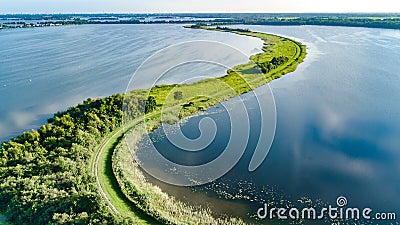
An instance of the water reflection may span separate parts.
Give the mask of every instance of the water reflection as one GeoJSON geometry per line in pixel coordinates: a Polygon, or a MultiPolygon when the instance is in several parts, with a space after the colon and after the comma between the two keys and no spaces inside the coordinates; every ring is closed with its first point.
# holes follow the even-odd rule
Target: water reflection
{"type": "MultiPolygon", "coordinates": [[[[275,188],[292,203],[305,196],[333,204],[338,196],[346,196],[350,205],[362,207],[369,206],[378,211],[395,211],[399,209],[400,179],[399,172],[400,150],[400,106],[397,102],[400,98],[400,64],[398,60],[400,56],[398,49],[400,38],[399,32],[375,29],[332,27],[314,27],[310,26],[290,27],[246,26],[250,29],[283,35],[296,38],[309,46],[309,56],[297,71],[271,83],[275,98],[278,116],[275,140],[268,156],[259,169],[253,172],[248,172],[248,163],[253,153],[258,130],[257,126],[259,118],[255,112],[250,121],[252,128],[249,142],[243,157],[235,167],[218,182],[233,187],[240,181],[250,182],[254,190],[275,188]]],[[[247,218],[263,200],[246,201],[251,211],[242,212],[242,216],[247,218]]],[[[197,117],[182,126],[183,130],[189,134],[196,131],[192,126],[197,117]]],[[[221,185],[214,184],[209,188],[205,187],[209,195],[210,190],[221,197],[221,185]]],[[[218,114],[223,125],[224,113],[218,114]]],[[[245,104],[252,104],[251,97],[245,104]]],[[[180,154],[172,156],[180,160],[180,154]]],[[[220,138],[224,138],[223,134],[216,134],[220,138]]],[[[233,193],[239,190],[228,189],[233,193]]],[[[216,140],[223,143],[224,140],[216,140]]]]}
{"type": "MultiPolygon", "coordinates": [[[[0,142],[4,141],[19,134],[23,131],[37,128],[44,124],[48,118],[58,111],[62,111],[81,102],[87,98],[102,97],[117,93],[123,93],[132,75],[142,62],[156,52],[171,45],[187,41],[204,40],[219,42],[232,46],[247,55],[251,55],[255,51],[260,51],[263,42],[255,38],[225,33],[198,30],[184,29],[181,24],[165,25],[94,25],[51,27],[32,29],[19,29],[1,30],[0,35],[0,103],[0,142]]],[[[197,71],[208,76],[221,76],[226,72],[213,67],[198,67],[197,71]]],[[[227,65],[248,62],[247,56],[240,58],[224,58],[220,60],[227,65]]],[[[210,54],[218,56],[218,49],[210,49],[206,51],[185,52],[188,56],[210,54]]],[[[184,71],[177,71],[176,75],[191,75],[184,71]]],[[[175,81],[173,77],[168,79],[166,83],[175,81]]],[[[169,59],[160,59],[159,63],[164,61],[169,59]]]]}

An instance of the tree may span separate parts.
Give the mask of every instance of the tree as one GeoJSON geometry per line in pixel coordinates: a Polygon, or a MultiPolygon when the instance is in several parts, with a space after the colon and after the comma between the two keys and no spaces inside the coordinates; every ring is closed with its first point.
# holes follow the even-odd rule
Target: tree
{"type": "Polygon", "coordinates": [[[183,97],[183,95],[181,91],[178,91],[174,92],[174,99],[177,100],[181,100],[183,97]]]}
{"type": "Polygon", "coordinates": [[[146,113],[148,113],[155,110],[156,108],[156,101],[154,97],[153,96],[149,96],[146,101],[145,112],[146,113]]]}
{"type": "MultiPolygon", "coordinates": [[[[116,220],[107,210],[105,203],[101,201],[90,172],[87,168],[89,161],[93,155],[92,151],[102,136],[108,134],[113,127],[121,125],[123,95],[114,95],[101,99],[89,99],[75,107],[71,107],[67,111],[57,113],[49,120],[49,124],[43,125],[39,130],[26,132],[11,140],[0,145],[0,210],[14,224],[58,224],[62,223],[69,224],[116,224],[116,220]]],[[[155,97],[148,99],[150,103],[149,109],[155,109],[155,97]]]]}

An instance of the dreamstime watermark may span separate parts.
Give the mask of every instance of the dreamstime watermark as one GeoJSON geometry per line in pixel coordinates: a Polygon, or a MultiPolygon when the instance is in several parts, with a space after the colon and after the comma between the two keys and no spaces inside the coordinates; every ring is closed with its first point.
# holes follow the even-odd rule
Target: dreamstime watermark
{"type": "Polygon", "coordinates": [[[348,203],[346,197],[341,196],[337,198],[335,206],[329,205],[327,207],[317,208],[313,207],[295,208],[296,207],[288,208],[283,208],[271,207],[270,209],[267,203],[262,207],[257,210],[257,217],[260,219],[269,219],[292,220],[321,220],[326,219],[337,220],[335,219],[342,220],[396,220],[396,213],[392,212],[376,212],[371,208],[367,207],[363,208],[353,207],[347,207],[348,203]]]}
{"type": "MultiPolygon", "coordinates": [[[[195,108],[207,101],[212,105],[218,102],[220,107],[224,109],[229,117],[229,124],[223,124],[230,127],[230,133],[229,140],[222,150],[218,148],[219,156],[204,163],[193,165],[186,165],[176,162],[162,154],[148,132],[144,138],[151,145],[146,154],[151,155],[151,160],[157,163],[145,161],[139,163],[142,169],[157,179],[170,184],[181,186],[192,186],[206,184],[219,178],[232,169],[242,157],[247,147],[251,131],[250,116],[243,97],[239,91],[240,87],[232,85],[232,80],[220,79],[214,79],[212,85],[205,85],[203,90],[196,89],[187,91],[184,86],[198,81],[215,77],[214,69],[207,70],[207,68],[222,68],[222,76],[233,67],[249,60],[249,56],[237,49],[223,43],[212,41],[191,41],[173,45],[159,51],[144,61],[131,78],[125,93],[124,110],[123,115],[132,115],[146,117],[144,113],[151,114],[144,110],[141,115],[136,115],[135,108],[132,104],[132,100],[128,99],[133,90],[144,90],[144,100],[148,106],[146,99],[153,101],[153,105],[162,105],[161,114],[161,125],[158,126],[171,144],[181,151],[190,152],[199,152],[207,148],[214,140],[218,131],[217,122],[207,115],[199,121],[198,128],[200,132],[200,136],[191,139],[182,132],[179,123],[166,124],[175,117],[179,117],[181,110],[203,110],[195,108]],[[226,96],[239,96],[233,101],[220,101],[226,96]],[[161,85],[166,83],[175,84],[165,88],[161,85]],[[160,95],[164,98],[160,101],[160,95]],[[154,103],[154,96],[157,97],[154,103]],[[200,69],[202,73],[197,73],[200,69]],[[163,168],[154,168],[159,166],[163,168]]],[[[275,103],[272,91],[268,84],[257,88],[253,87],[251,82],[255,80],[254,76],[250,79],[241,73],[235,73],[241,83],[236,84],[247,85],[253,89],[252,95],[256,100],[260,115],[259,128],[259,138],[252,157],[249,163],[248,170],[253,171],[259,167],[266,157],[272,144],[275,135],[276,119],[276,112],[275,103]]],[[[128,146],[133,152],[138,139],[125,137],[128,146]]],[[[144,119],[141,125],[145,131],[150,130],[148,126],[148,119],[144,119]]],[[[130,126],[132,118],[123,119],[123,126],[130,126]]],[[[257,79],[264,78],[261,73],[257,79]]]]}

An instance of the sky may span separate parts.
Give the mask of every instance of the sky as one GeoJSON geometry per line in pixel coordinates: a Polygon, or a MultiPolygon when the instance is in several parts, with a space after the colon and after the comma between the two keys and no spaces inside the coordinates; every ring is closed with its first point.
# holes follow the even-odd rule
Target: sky
{"type": "Polygon", "coordinates": [[[365,0],[361,1],[351,0],[0,0],[0,13],[97,13],[153,13],[198,12],[400,12],[400,0],[365,0]]]}

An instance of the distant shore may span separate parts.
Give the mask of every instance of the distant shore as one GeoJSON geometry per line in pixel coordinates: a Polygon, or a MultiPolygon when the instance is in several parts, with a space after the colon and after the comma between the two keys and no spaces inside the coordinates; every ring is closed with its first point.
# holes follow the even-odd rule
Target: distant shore
{"type": "Polygon", "coordinates": [[[391,29],[400,29],[400,14],[392,13],[367,13],[363,14],[341,13],[328,13],[330,14],[322,13],[262,13],[218,13],[198,14],[178,13],[176,14],[44,14],[40,15],[20,14],[0,15],[0,29],[28,28],[58,26],[73,25],[96,24],[188,24],[203,23],[209,25],[264,25],[287,26],[309,25],[330,26],[361,27],[391,29]]]}

